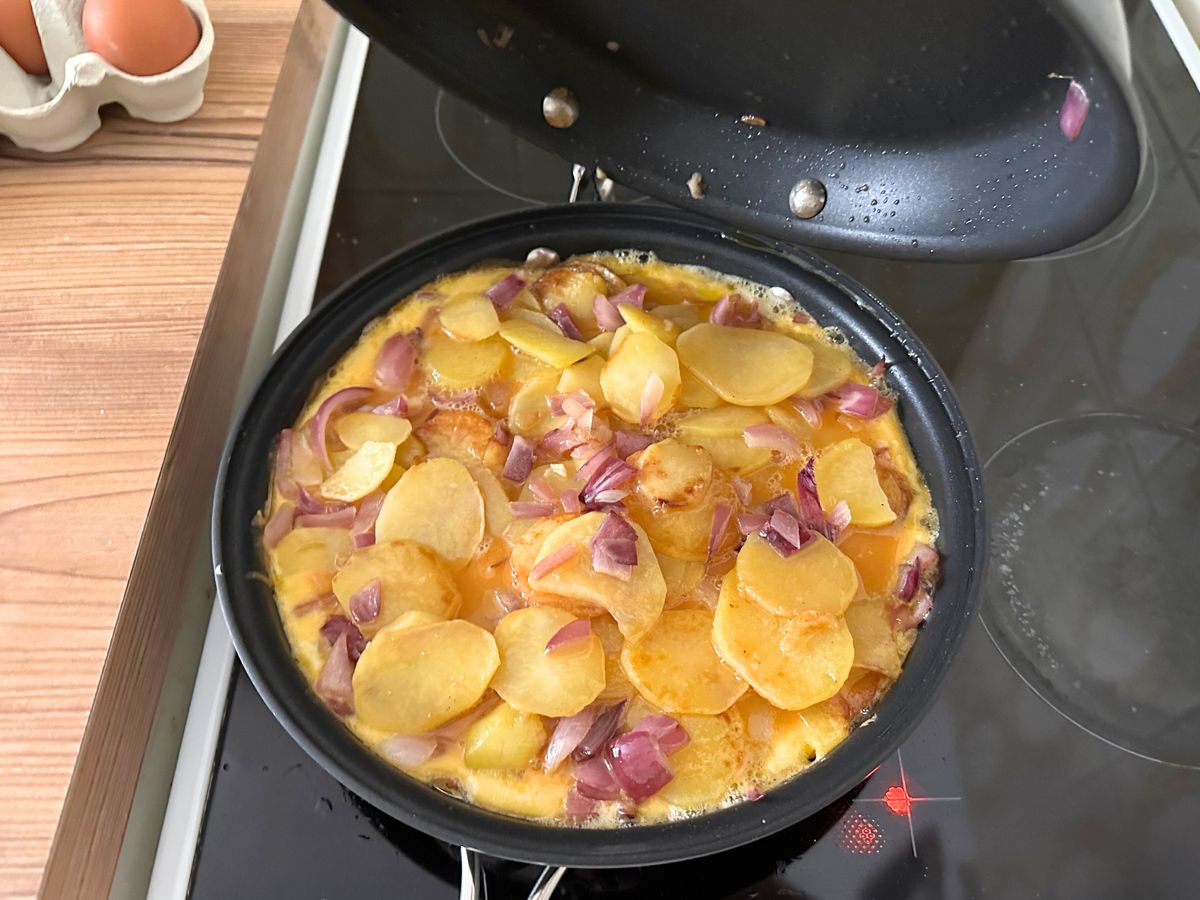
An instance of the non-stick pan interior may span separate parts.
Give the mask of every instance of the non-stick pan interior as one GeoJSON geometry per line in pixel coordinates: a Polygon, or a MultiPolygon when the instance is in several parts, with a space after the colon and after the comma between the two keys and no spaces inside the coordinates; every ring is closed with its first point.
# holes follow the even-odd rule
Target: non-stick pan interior
{"type": "Polygon", "coordinates": [[[964,421],[942,371],[901,321],[869,293],[823,262],[800,251],[738,242],[696,217],[669,209],[605,204],[529,211],[473,223],[396,253],[341,289],[303,322],[275,356],[230,437],[219,477],[213,524],[214,556],[218,593],[242,663],[273,713],[307,752],[355,793],[400,821],[444,839],[505,858],[570,866],[603,867],[664,863],[709,854],[755,840],[807,817],[849,791],[900,743],[931,702],[975,611],[985,543],[980,472],[964,421]],[[787,289],[821,324],[838,326],[864,360],[886,357],[892,365],[887,379],[900,395],[900,414],[939,511],[943,580],[929,617],[898,680],[879,706],[873,723],[855,730],[832,755],[759,800],[678,822],[603,830],[549,827],[484,811],[407,777],[368,751],[314,695],[292,658],[263,570],[254,518],[267,496],[271,455],[277,433],[292,423],[314,384],[357,338],[365,324],[435,277],[467,268],[485,259],[521,259],[534,246],[550,246],[562,254],[631,247],[651,251],[669,262],[697,264],[787,289]]]}

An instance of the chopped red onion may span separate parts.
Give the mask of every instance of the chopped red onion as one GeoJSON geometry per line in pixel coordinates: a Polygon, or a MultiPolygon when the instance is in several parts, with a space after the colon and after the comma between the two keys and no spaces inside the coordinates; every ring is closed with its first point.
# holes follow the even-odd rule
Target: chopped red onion
{"type": "Polygon", "coordinates": [[[295,616],[301,616],[309,614],[316,611],[331,611],[339,605],[336,596],[331,593],[327,593],[303,602],[292,609],[295,616]]]}
{"type": "Polygon", "coordinates": [[[1069,141],[1074,142],[1080,133],[1086,120],[1090,105],[1090,100],[1084,88],[1072,78],[1068,85],[1067,91],[1059,112],[1059,127],[1061,132],[1069,141]]]}
{"type": "MultiPolygon", "coordinates": [[[[767,527],[758,533],[782,558],[788,558],[800,548],[781,535],[771,527],[767,527]]],[[[811,539],[808,531],[801,534],[804,543],[811,539]]]]}
{"type": "Polygon", "coordinates": [[[716,303],[710,313],[709,323],[731,327],[757,327],[761,319],[757,300],[735,293],[726,295],[716,303]]]}
{"type": "Polygon", "coordinates": [[[293,528],[295,517],[295,506],[289,502],[283,502],[277,508],[265,525],[263,531],[263,545],[268,549],[273,549],[283,537],[290,533],[293,528]]]}
{"type": "Polygon", "coordinates": [[[605,445],[591,456],[579,469],[576,477],[586,484],[599,471],[604,468],[612,461],[616,459],[616,454],[611,446],[605,445]]]}
{"type": "Polygon", "coordinates": [[[636,476],[637,470],[631,465],[613,456],[592,471],[585,484],[581,494],[582,500],[586,506],[596,502],[598,494],[608,490],[620,488],[636,476]]]}
{"type": "Polygon", "coordinates": [[[555,503],[542,501],[514,501],[509,504],[513,518],[518,519],[541,518],[554,515],[558,508],[555,503]]]}
{"type": "Polygon", "coordinates": [[[610,769],[615,780],[629,797],[636,803],[640,803],[656,793],[672,779],[673,775],[657,740],[645,731],[630,731],[617,737],[611,742],[607,754],[610,769]]]}
{"type": "Polygon", "coordinates": [[[939,560],[939,556],[937,550],[929,544],[923,543],[916,543],[910,555],[910,561],[919,566],[922,573],[936,568],[939,560]]]}
{"type": "Polygon", "coordinates": [[[623,500],[629,496],[629,491],[622,489],[607,489],[598,492],[594,495],[589,506],[595,509],[621,504],[623,500]]]}
{"type": "Polygon", "coordinates": [[[578,341],[583,341],[583,336],[565,304],[561,303],[547,311],[547,315],[560,329],[565,337],[578,341]]]}
{"type": "Polygon", "coordinates": [[[645,297],[647,289],[644,284],[636,283],[630,285],[608,299],[614,308],[621,304],[629,304],[640,308],[644,308],[645,297]]]}
{"type": "Polygon", "coordinates": [[[511,612],[517,609],[523,608],[525,604],[522,598],[513,591],[504,589],[496,589],[494,593],[497,605],[505,612],[511,612]]]}
{"type": "Polygon", "coordinates": [[[840,411],[855,417],[869,420],[888,412],[893,402],[874,387],[853,382],[847,382],[829,393],[834,398],[840,411]]]}
{"type": "Polygon", "coordinates": [[[560,628],[547,642],[544,652],[548,654],[556,652],[582,641],[592,635],[590,618],[578,618],[560,628]]]}
{"type": "Polygon", "coordinates": [[[347,605],[353,621],[360,625],[374,621],[379,616],[381,605],[381,581],[377,577],[361,587],[350,595],[347,605]]]}
{"type": "Polygon", "coordinates": [[[797,479],[798,518],[806,528],[816,531],[832,539],[832,534],[827,522],[819,497],[815,480],[814,459],[810,457],[803,468],[798,471],[797,479]]]}
{"type": "Polygon", "coordinates": [[[778,425],[764,423],[749,426],[744,429],[743,438],[748,447],[762,447],[777,451],[787,456],[798,457],[801,453],[801,447],[795,437],[778,425]]]}
{"type": "Polygon", "coordinates": [[[376,406],[372,410],[375,414],[392,416],[397,417],[406,417],[409,412],[409,405],[406,396],[402,394],[398,394],[384,403],[376,406]]]}
{"type": "Polygon", "coordinates": [[[595,815],[598,805],[597,801],[586,796],[578,790],[577,785],[573,785],[569,790],[564,801],[564,817],[567,822],[574,824],[578,824],[585,821],[595,815]]]}
{"type": "Polygon", "coordinates": [[[585,439],[580,437],[574,429],[568,426],[562,426],[545,433],[540,442],[540,446],[553,453],[560,455],[566,454],[575,447],[583,443],[585,439]]]}
{"type": "Polygon", "coordinates": [[[741,513],[736,516],[736,521],[739,532],[743,535],[748,535],[760,531],[768,525],[769,517],[765,515],[756,513],[741,513]]]}
{"type": "Polygon", "coordinates": [[[345,616],[340,614],[331,615],[319,631],[326,641],[332,645],[344,635],[347,639],[347,649],[351,661],[356,662],[366,646],[367,641],[356,625],[345,616]]]}
{"type": "Polygon", "coordinates": [[[776,509],[770,516],[770,527],[792,546],[798,549],[802,545],[801,528],[798,519],[782,509],[776,509]]]}
{"type": "Polygon", "coordinates": [[[485,290],[484,294],[496,307],[501,308],[508,306],[525,286],[525,280],[514,273],[505,276],[485,290]]]}
{"type": "Polygon", "coordinates": [[[575,789],[584,797],[600,801],[617,799],[621,793],[621,786],[614,776],[607,759],[602,756],[596,756],[574,764],[575,789]]]}
{"type": "Polygon", "coordinates": [[[795,498],[789,493],[784,492],[764,502],[761,507],[763,514],[769,516],[777,509],[781,509],[798,519],[801,518],[800,512],[797,506],[795,498]]]}
{"type": "Polygon", "coordinates": [[[352,682],[353,663],[348,645],[348,635],[343,633],[336,640],[314,686],[315,691],[334,713],[340,716],[350,716],[354,711],[354,698],[352,682]]]}
{"type": "Polygon", "coordinates": [[[522,482],[529,477],[532,467],[534,455],[534,443],[522,435],[516,435],[513,439],[502,473],[503,477],[514,482],[522,482]]]}
{"type": "Polygon", "coordinates": [[[399,333],[391,336],[382,345],[376,357],[375,366],[375,379],[380,386],[387,390],[400,391],[406,387],[413,373],[416,357],[416,347],[409,334],[399,333]]]}
{"type": "Polygon", "coordinates": [[[541,476],[529,478],[528,485],[531,492],[540,500],[553,503],[557,502],[559,495],[541,476]]]}
{"type": "Polygon", "coordinates": [[[640,719],[630,731],[647,733],[657,741],[660,748],[665,755],[670,755],[687,745],[690,741],[690,736],[679,721],[670,716],[659,714],[650,714],[640,719]]]}
{"type": "Polygon", "coordinates": [[[577,394],[569,394],[562,397],[561,402],[562,412],[568,416],[574,422],[590,428],[595,404],[588,395],[581,392],[577,394]]]}
{"type": "Polygon", "coordinates": [[[591,727],[572,753],[572,756],[578,763],[599,755],[616,730],[620,723],[627,701],[622,700],[607,707],[600,711],[591,727]]]}
{"type": "Polygon", "coordinates": [[[558,253],[550,248],[542,247],[537,247],[528,252],[524,265],[535,268],[544,268],[558,264],[560,258],[558,253]]]}
{"type": "Polygon", "coordinates": [[[797,311],[792,317],[792,322],[798,324],[811,324],[815,322],[812,316],[803,311],[797,311]]]}
{"type": "Polygon", "coordinates": [[[352,535],[352,542],[354,549],[362,549],[366,547],[373,546],[376,542],[375,536],[373,530],[370,531],[352,535]]]}
{"type": "Polygon", "coordinates": [[[363,387],[347,387],[332,394],[321,403],[310,423],[310,444],[326,469],[331,469],[332,465],[326,444],[326,433],[329,421],[338,412],[348,407],[356,405],[364,401],[374,393],[373,388],[363,387]]]}
{"type": "Polygon", "coordinates": [[[640,424],[644,427],[656,417],[655,413],[665,391],[665,384],[657,372],[651,372],[648,376],[643,389],[640,400],[640,424]]]}
{"type": "Polygon", "coordinates": [[[615,306],[605,295],[597,293],[593,300],[593,312],[601,331],[612,332],[624,325],[624,320],[615,306]]]}
{"type": "Polygon", "coordinates": [[[911,563],[902,563],[899,568],[898,579],[895,594],[901,601],[910,601],[915,594],[919,583],[920,570],[918,566],[911,563]]]}
{"type": "Polygon", "coordinates": [[[849,526],[852,520],[852,514],[847,502],[844,500],[839,500],[826,516],[826,519],[834,537],[835,538],[849,526]]]}
{"type": "Polygon", "coordinates": [[[299,528],[351,528],[354,523],[356,513],[352,506],[348,506],[341,509],[326,512],[298,515],[294,521],[294,527],[299,528]]]}
{"type": "Polygon", "coordinates": [[[911,603],[899,603],[894,606],[892,612],[892,620],[895,627],[902,630],[916,628],[928,617],[932,609],[933,599],[929,592],[923,589],[918,591],[911,603]]]}
{"type": "Polygon", "coordinates": [[[876,381],[884,377],[889,365],[885,357],[881,356],[872,369],[870,373],[870,377],[872,381],[876,381]]]}
{"type": "Polygon", "coordinates": [[[375,523],[386,496],[383,492],[377,490],[363,499],[360,503],[351,527],[351,533],[356,547],[369,546],[374,543],[374,529],[375,523]]]}
{"type": "Polygon", "coordinates": [[[796,409],[810,426],[818,429],[822,423],[822,413],[824,406],[823,400],[819,398],[807,398],[791,397],[791,402],[796,409]]]}
{"type": "Polygon", "coordinates": [[[656,441],[653,437],[644,433],[625,430],[616,430],[614,434],[616,453],[624,460],[631,455],[644,449],[656,441]]]}
{"type": "Polygon", "coordinates": [[[582,502],[577,492],[567,489],[562,492],[559,501],[565,513],[574,514],[581,513],[583,508],[582,502]]]}
{"type": "Polygon", "coordinates": [[[283,429],[278,436],[274,467],[274,483],[276,491],[283,497],[289,500],[295,500],[297,495],[297,484],[292,475],[292,463],[294,434],[291,429],[283,429]]]}
{"type": "Polygon", "coordinates": [[[708,543],[708,559],[712,559],[727,529],[732,512],[732,508],[729,504],[721,503],[714,507],[708,543]]]}
{"type": "Polygon", "coordinates": [[[743,797],[746,801],[753,802],[760,800],[765,796],[763,791],[756,786],[750,785],[743,793],[743,797]]]}
{"type": "Polygon", "coordinates": [[[552,734],[545,750],[543,766],[546,771],[553,771],[572,753],[587,734],[596,720],[599,710],[595,704],[586,707],[575,715],[559,719],[552,734]]]}
{"type": "Polygon", "coordinates": [[[638,561],[637,546],[637,535],[632,526],[616,513],[609,512],[589,542],[592,559],[592,567],[596,572],[613,576],[621,580],[629,580],[638,561]]]}
{"type": "Polygon", "coordinates": [[[748,505],[752,495],[753,487],[751,483],[738,476],[731,477],[731,485],[739,501],[743,505],[748,505]]]}
{"type": "Polygon", "coordinates": [[[298,510],[301,514],[329,513],[351,508],[350,504],[343,502],[326,503],[315,496],[303,486],[298,486],[296,502],[298,510]]]}
{"type": "Polygon", "coordinates": [[[397,765],[408,767],[417,767],[432,758],[439,749],[439,740],[431,735],[395,735],[386,739],[379,744],[379,751],[387,759],[397,765]]]}
{"type": "Polygon", "coordinates": [[[503,423],[497,421],[493,431],[492,440],[501,445],[506,447],[511,446],[513,437],[503,423]]]}
{"type": "Polygon", "coordinates": [[[530,581],[541,579],[556,569],[573,559],[579,553],[579,547],[574,544],[566,544],[535,563],[530,570],[528,577],[530,581]]]}

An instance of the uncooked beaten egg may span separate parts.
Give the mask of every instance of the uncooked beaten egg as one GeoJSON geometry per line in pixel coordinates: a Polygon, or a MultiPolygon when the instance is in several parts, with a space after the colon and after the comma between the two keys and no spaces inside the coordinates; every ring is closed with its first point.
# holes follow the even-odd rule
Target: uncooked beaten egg
{"type": "Polygon", "coordinates": [[[82,26],[87,47],[118,68],[132,75],[145,76],[160,74],[175,68],[188,58],[198,45],[200,37],[199,26],[191,11],[178,0],[86,0],[83,9],[82,26]]]}

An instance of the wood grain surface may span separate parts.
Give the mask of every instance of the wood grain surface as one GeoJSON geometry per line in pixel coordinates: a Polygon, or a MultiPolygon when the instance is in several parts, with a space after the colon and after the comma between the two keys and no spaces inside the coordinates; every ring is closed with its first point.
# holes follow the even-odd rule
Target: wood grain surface
{"type": "Polygon", "coordinates": [[[29,897],[38,888],[111,636],[112,627],[190,365],[300,0],[208,0],[217,35],[203,107],[193,118],[160,126],[106,111],[104,128],[78,149],[51,157],[20,150],[0,137],[0,810],[0,897],[29,897]]]}

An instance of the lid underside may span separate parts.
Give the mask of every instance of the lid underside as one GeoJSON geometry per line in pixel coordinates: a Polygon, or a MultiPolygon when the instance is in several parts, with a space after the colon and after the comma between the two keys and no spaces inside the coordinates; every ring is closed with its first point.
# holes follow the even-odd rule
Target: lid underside
{"type": "Polygon", "coordinates": [[[1138,178],[1138,127],[1122,86],[1103,56],[1060,9],[1035,0],[971,5],[968,13],[952,4],[890,0],[699,4],[676,0],[536,3],[471,1],[445,4],[387,4],[365,0],[333,0],[336,7],[375,40],[530,140],[570,161],[600,167],[619,183],[754,233],[801,244],[883,256],[964,260],[1008,259],[1043,254],[1077,243],[1105,227],[1125,205],[1138,178]],[[1058,127],[1068,81],[1051,75],[1072,76],[1087,90],[1091,105],[1081,133],[1072,143],[1058,127]],[[827,201],[815,218],[801,219],[792,214],[788,193],[806,177],[824,184],[827,201]],[[543,117],[543,96],[559,86],[571,90],[579,115],[569,128],[552,128],[543,117]],[[687,181],[698,171],[703,183],[703,198],[694,200],[687,181]]]}

